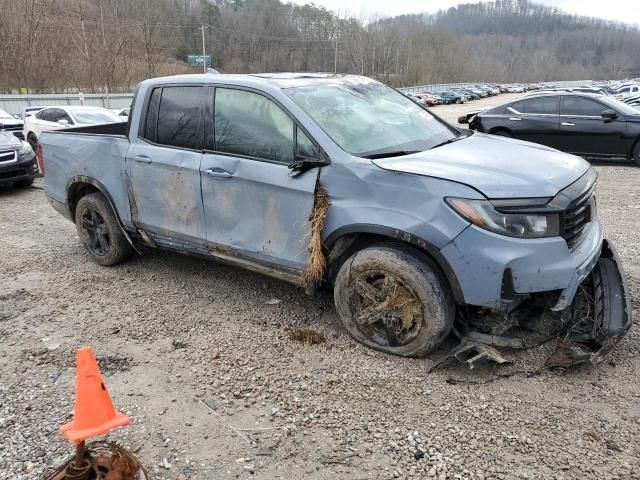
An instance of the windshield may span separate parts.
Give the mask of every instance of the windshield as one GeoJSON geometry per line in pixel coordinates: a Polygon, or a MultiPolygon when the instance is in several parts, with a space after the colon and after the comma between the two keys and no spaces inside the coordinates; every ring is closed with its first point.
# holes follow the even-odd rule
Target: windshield
{"type": "Polygon", "coordinates": [[[119,117],[112,113],[108,111],[98,110],[76,110],[71,112],[76,122],[80,124],[94,124],[105,123],[120,122],[122,121],[119,117]]]}
{"type": "Polygon", "coordinates": [[[11,119],[15,118],[7,112],[1,109],[0,110],[0,118],[11,119]]]}
{"type": "Polygon", "coordinates": [[[405,96],[379,82],[363,80],[290,88],[285,90],[292,100],[299,106],[345,151],[353,155],[362,157],[390,153],[423,151],[456,137],[451,129],[405,96]]]}
{"type": "Polygon", "coordinates": [[[619,100],[609,97],[601,97],[600,100],[605,104],[609,106],[620,113],[624,115],[636,115],[640,114],[639,110],[619,100]]]}

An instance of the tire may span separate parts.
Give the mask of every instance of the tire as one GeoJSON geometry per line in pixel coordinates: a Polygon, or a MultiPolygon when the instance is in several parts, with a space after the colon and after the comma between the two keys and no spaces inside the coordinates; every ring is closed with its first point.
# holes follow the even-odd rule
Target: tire
{"type": "Polygon", "coordinates": [[[131,256],[132,248],[123,234],[113,210],[103,195],[99,193],[93,193],[80,198],[75,210],[75,222],[80,240],[89,253],[93,261],[104,266],[111,266],[122,262],[131,256]]]}
{"type": "Polygon", "coordinates": [[[509,131],[503,130],[497,130],[499,131],[491,132],[492,135],[500,136],[504,137],[511,138],[513,137],[511,133],[509,131]]]}
{"type": "Polygon", "coordinates": [[[14,186],[21,188],[26,188],[31,186],[34,182],[34,178],[29,178],[20,180],[14,182],[14,186]]]}
{"type": "Polygon", "coordinates": [[[633,151],[633,157],[632,157],[636,164],[636,165],[640,167],[640,140],[638,140],[635,145],[633,151]]]}
{"type": "Polygon", "coordinates": [[[38,140],[35,134],[31,132],[27,135],[27,142],[29,143],[35,153],[38,143],[38,140]]]}
{"type": "Polygon", "coordinates": [[[456,99],[455,102],[457,104],[461,104],[462,102],[462,100],[460,99],[456,99]]]}
{"type": "Polygon", "coordinates": [[[436,349],[450,332],[454,322],[455,308],[452,294],[441,271],[431,259],[416,252],[390,245],[369,247],[355,253],[344,263],[337,274],[334,289],[334,298],[336,309],[347,331],[358,341],[368,347],[391,354],[406,357],[421,357],[436,349]]]}

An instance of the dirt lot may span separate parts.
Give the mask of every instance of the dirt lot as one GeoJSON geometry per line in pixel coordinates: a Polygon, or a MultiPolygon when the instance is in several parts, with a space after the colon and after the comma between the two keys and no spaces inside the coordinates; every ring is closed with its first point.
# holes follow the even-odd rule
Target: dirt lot
{"type": "MultiPolygon", "coordinates": [[[[568,371],[536,371],[540,351],[519,353],[515,366],[498,368],[451,365],[427,374],[433,359],[411,360],[392,357],[360,347],[343,331],[328,294],[312,299],[294,287],[252,273],[171,253],[150,252],[114,269],[94,265],[79,245],[74,226],[52,211],[38,181],[33,189],[0,189],[0,479],[38,478],[73,452],[56,430],[71,418],[74,389],[74,350],[85,343],[94,347],[116,405],[133,418],[133,424],[109,436],[138,452],[154,479],[375,479],[431,477],[438,479],[640,479],[640,329],[636,326],[603,365],[568,371]],[[314,328],[325,337],[323,343],[308,346],[289,337],[298,328],[314,328]]],[[[598,206],[608,235],[619,248],[635,297],[639,297],[640,168],[619,164],[599,166],[598,206]]],[[[435,109],[449,120],[480,103],[435,109]]]]}

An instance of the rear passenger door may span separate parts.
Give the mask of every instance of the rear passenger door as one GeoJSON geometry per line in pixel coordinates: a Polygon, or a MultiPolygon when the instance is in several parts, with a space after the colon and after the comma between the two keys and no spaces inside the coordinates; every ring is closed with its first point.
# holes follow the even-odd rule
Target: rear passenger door
{"type": "Polygon", "coordinates": [[[294,159],[296,144],[305,156],[318,156],[319,148],[284,109],[272,99],[258,92],[235,88],[218,87],[211,91],[210,103],[215,106],[215,115],[210,118],[213,129],[207,136],[207,146],[201,163],[202,188],[208,240],[217,253],[233,252],[263,266],[288,267],[298,271],[305,268],[308,256],[307,249],[310,233],[308,218],[312,208],[317,170],[308,171],[296,176],[290,176],[288,166],[294,159]]]}
{"type": "Polygon", "coordinates": [[[152,236],[157,243],[173,247],[204,245],[206,237],[204,215],[200,187],[200,166],[204,135],[204,108],[206,87],[194,85],[169,85],[155,88],[147,95],[145,108],[142,113],[138,135],[129,149],[127,156],[130,178],[133,222],[152,236]]]}
{"type": "Polygon", "coordinates": [[[626,132],[626,124],[623,118],[605,122],[601,115],[603,111],[611,108],[594,99],[575,95],[564,95],[562,99],[560,128],[562,141],[562,150],[573,153],[586,156],[625,156],[628,146],[625,140],[626,132]]]}

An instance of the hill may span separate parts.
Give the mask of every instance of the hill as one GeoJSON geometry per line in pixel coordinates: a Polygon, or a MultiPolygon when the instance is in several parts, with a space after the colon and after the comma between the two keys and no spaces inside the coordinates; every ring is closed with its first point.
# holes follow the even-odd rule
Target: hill
{"type": "Polygon", "coordinates": [[[473,81],[512,82],[599,78],[614,79],[640,75],[640,31],[626,25],[572,15],[525,0],[498,0],[494,2],[461,5],[432,15],[420,14],[380,19],[374,22],[342,17],[312,4],[301,6],[273,0],[0,0],[0,91],[11,91],[25,86],[32,91],[63,91],[67,89],[129,91],[139,81],[147,77],[199,70],[185,64],[187,55],[201,53],[203,30],[206,51],[211,54],[215,68],[228,72],[286,71],[338,71],[374,76],[395,85],[473,81]]]}

